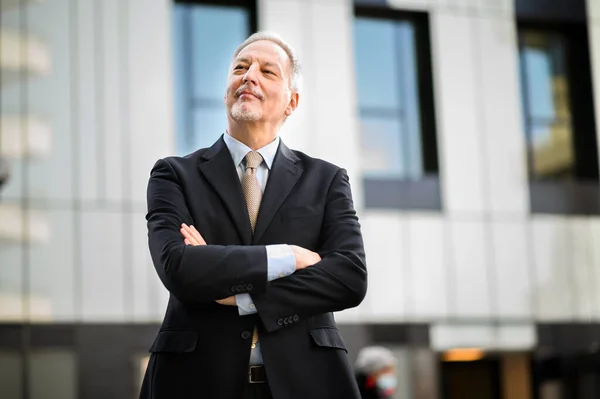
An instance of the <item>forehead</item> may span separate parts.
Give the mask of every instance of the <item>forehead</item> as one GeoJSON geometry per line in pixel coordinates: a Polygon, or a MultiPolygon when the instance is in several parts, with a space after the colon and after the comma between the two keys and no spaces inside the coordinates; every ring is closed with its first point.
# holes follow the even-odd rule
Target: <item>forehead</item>
{"type": "Polygon", "coordinates": [[[268,40],[260,40],[250,44],[242,49],[236,58],[237,59],[245,58],[254,61],[275,63],[284,68],[291,66],[291,61],[285,51],[280,46],[273,42],[268,40]]]}

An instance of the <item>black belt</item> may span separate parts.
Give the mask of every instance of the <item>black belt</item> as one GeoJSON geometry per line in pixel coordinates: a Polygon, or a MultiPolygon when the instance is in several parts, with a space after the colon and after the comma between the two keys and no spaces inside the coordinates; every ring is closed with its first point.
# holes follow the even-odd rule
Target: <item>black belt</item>
{"type": "Polygon", "coordinates": [[[248,382],[251,384],[262,383],[266,383],[267,381],[267,377],[266,372],[264,366],[260,365],[258,366],[249,366],[248,378],[248,382]]]}

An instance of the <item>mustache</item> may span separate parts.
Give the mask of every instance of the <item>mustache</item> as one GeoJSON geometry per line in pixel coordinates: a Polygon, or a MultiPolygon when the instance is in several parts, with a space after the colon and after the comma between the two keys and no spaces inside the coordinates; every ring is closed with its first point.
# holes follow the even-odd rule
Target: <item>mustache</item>
{"type": "Polygon", "coordinates": [[[236,98],[240,96],[244,90],[245,91],[248,92],[255,96],[259,99],[262,100],[263,98],[262,94],[259,92],[250,88],[245,85],[242,86],[236,90],[235,95],[236,98]]]}

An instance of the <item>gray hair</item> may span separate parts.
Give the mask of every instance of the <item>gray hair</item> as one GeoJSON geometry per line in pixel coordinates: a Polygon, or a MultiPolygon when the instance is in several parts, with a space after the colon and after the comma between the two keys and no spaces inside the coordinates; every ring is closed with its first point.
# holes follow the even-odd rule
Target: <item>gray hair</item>
{"type": "Polygon", "coordinates": [[[393,353],[387,348],[380,346],[369,346],[371,347],[366,347],[360,350],[355,365],[355,370],[368,375],[381,370],[387,367],[394,366],[397,362],[397,361],[393,353]]]}
{"type": "Polygon", "coordinates": [[[233,54],[232,61],[234,61],[241,51],[246,47],[252,43],[262,40],[270,41],[276,44],[284,50],[288,56],[292,64],[292,69],[290,79],[290,89],[295,92],[299,92],[301,83],[301,67],[298,58],[294,49],[283,40],[277,33],[265,31],[261,31],[253,34],[249,37],[241,44],[237,48],[233,54]]]}

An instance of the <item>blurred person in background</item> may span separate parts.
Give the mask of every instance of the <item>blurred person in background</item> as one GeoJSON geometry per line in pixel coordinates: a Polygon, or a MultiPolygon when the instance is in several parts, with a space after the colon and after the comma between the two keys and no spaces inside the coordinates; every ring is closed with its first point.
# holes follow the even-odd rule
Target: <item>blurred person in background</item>
{"type": "Polygon", "coordinates": [[[166,317],[153,345],[140,396],[144,399],[222,398],[291,399],[360,399],[359,393],[343,340],[334,321],[333,312],[357,306],[365,297],[367,280],[363,241],[346,170],[290,149],[279,139],[279,128],[298,106],[299,64],[294,52],[278,35],[258,32],[249,38],[233,53],[224,100],[226,105],[228,129],[214,145],[185,156],[160,159],[153,167],[148,185],[148,230],[150,251],[157,273],[170,294],[166,317]]]}
{"type": "Polygon", "coordinates": [[[390,350],[380,346],[371,346],[363,348],[359,353],[355,365],[355,373],[362,399],[379,399],[392,397],[395,392],[397,383],[396,372],[396,358],[390,350]]]}

